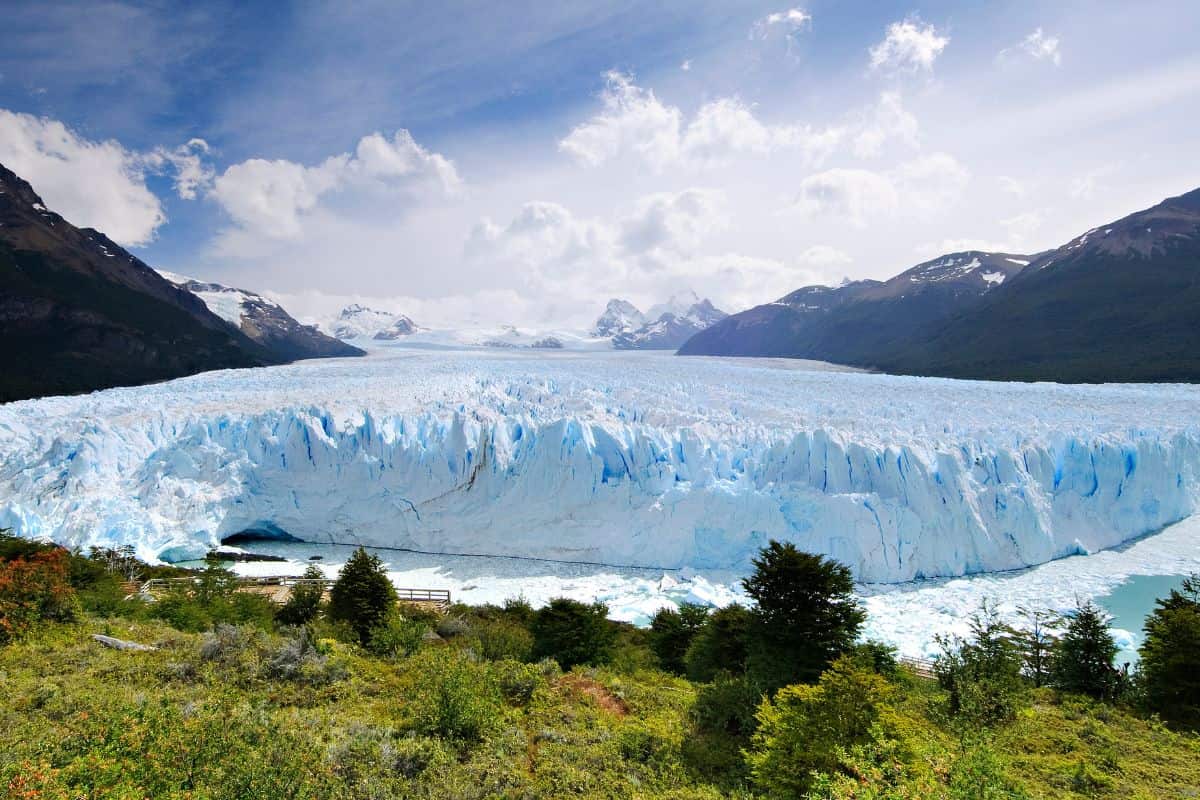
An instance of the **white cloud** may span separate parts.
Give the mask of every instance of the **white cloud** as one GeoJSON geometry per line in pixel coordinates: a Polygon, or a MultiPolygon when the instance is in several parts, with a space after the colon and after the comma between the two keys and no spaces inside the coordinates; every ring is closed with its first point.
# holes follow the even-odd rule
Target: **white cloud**
{"type": "Polygon", "coordinates": [[[193,138],[185,144],[173,149],[158,147],[144,158],[149,167],[162,171],[174,171],[174,184],[177,194],[184,199],[195,199],[198,193],[207,189],[212,183],[214,176],[213,168],[203,160],[211,151],[206,141],[199,138],[193,138]]]}
{"type": "Polygon", "coordinates": [[[722,98],[704,104],[685,128],[681,109],[661,102],[652,91],[635,85],[629,75],[610,71],[602,97],[603,110],[575,128],[558,144],[560,149],[586,165],[595,166],[625,155],[634,155],[660,171],[670,166],[700,167],[721,164],[738,155],[763,155],[782,150],[798,151],[813,164],[822,161],[842,139],[845,132],[837,128],[818,130],[806,125],[768,125],[757,119],[750,107],[736,98],[722,98]]]}
{"type": "Polygon", "coordinates": [[[800,253],[796,259],[799,263],[823,269],[845,266],[850,264],[854,261],[848,254],[834,247],[827,245],[812,245],[800,253]]]}
{"type": "Polygon", "coordinates": [[[797,7],[769,14],[756,21],[751,30],[751,37],[762,39],[768,38],[775,31],[782,31],[784,35],[789,36],[811,26],[812,16],[804,10],[797,7]]]}
{"type": "Polygon", "coordinates": [[[1026,187],[1021,181],[1009,176],[998,176],[997,183],[1001,191],[1019,198],[1025,196],[1026,192],[1026,187]]]}
{"type": "Polygon", "coordinates": [[[692,63],[690,59],[685,59],[680,65],[680,69],[685,72],[690,71],[692,67],[692,63]]]}
{"type": "Polygon", "coordinates": [[[326,196],[334,192],[347,192],[424,195],[453,193],[462,184],[453,163],[440,154],[433,153],[420,146],[407,131],[401,129],[390,140],[376,132],[359,140],[354,154],[335,155],[312,167],[285,160],[250,159],[228,167],[213,183],[210,194],[240,228],[272,238],[283,239],[299,237],[302,233],[304,216],[314,211],[326,196]]]}
{"type": "Polygon", "coordinates": [[[998,59],[1004,62],[1015,57],[1018,53],[1022,53],[1037,61],[1048,60],[1056,66],[1061,65],[1060,39],[1056,36],[1046,35],[1041,27],[1038,27],[1013,48],[1006,48],[998,53],[998,59]]]}
{"type": "Polygon", "coordinates": [[[96,228],[123,245],[134,246],[148,243],[166,219],[161,203],[145,184],[146,160],[139,154],[128,150],[115,141],[96,142],[83,138],[58,121],[0,109],[0,161],[30,183],[47,205],[76,225],[96,228]]]}
{"type": "Polygon", "coordinates": [[[859,132],[854,138],[854,153],[861,158],[870,158],[879,156],[882,152],[885,144],[894,139],[902,142],[913,148],[919,147],[919,124],[915,116],[904,108],[902,97],[898,92],[888,91],[881,94],[878,104],[864,116],[859,132]]]}
{"type": "Polygon", "coordinates": [[[889,24],[884,40],[869,50],[871,69],[899,72],[931,71],[935,60],[950,42],[949,37],[939,33],[934,25],[922,23],[917,17],[889,24]]]}
{"type": "Polygon", "coordinates": [[[805,217],[833,219],[861,227],[878,218],[901,216],[927,219],[936,216],[960,197],[970,177],[967,169],[946,153],[936,153],[902,163],[892,170],[881,172],[863,169],[836,168],[809,176],[801,181],[798,195],[792,209],[805,217]]]}
{"type": "Polygon", "coordinates": [[[1118,170],[1118,166],[1109,164],[1101,166],[1090,170],[1081,175],[1071,179],[1068,191],[1070,197],[1076,200],[1089,200],[1096,196],[1104,187],[1104,180],[1118,170]]]}
{"type": "Polygon", "coordinates": [[[1039,212],[1026,212],[1009,218],[998,220],[997,225],[1004,230],[1003,237],[998,239],[980,238],[950,238],[920,244],[914,250],[920,258],[932,258],[943,254],[966,251],[972,251],[1031,254],[1036,248],[1033,237],[1043,224],[1043,215],[1039,212]]]}

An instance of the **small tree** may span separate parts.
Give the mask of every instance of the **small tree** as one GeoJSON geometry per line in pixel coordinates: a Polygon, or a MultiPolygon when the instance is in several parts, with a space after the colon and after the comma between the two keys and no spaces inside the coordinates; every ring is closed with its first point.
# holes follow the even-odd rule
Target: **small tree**
{"type": "Polygon", "coordinates": [[[587,604],[567,598],[556,598],[535,613],[531,626],[534,642],[533,659],[554,658],[565,671],[578,664],[602,664],[612,660],[615,631],[607,619],[608,607],[602,603],[587,604]]]}
{"type": "Polygon", "coordinates": [[[695,635],[685,655],[685,665],[688,678],[698,682],[711,682],[720,674],[741,675],[745,670],[747,659],[749,634],[752,618],[750,610],[741,605],[733,604],[709,614],[704,624],[695,635]]]}
{"type": "Polygon", "coordinates": [[[285,625],[305,625],[312,621],[319,613],[324,591],[324,575],[320,568],[315,565],[309,565],[302,576],[305,583],[299,583],[293,586],[287,601],[276,611],[276,618],[279,623],[285,625]]]}
{"type": "Polygon", "coordinates": [[[364,646],[369,642],[372,629],[381,625],[389,615],[395,612],[397,598],[395,590],[380,559],[360,546],[343,567],[330,592],[329,615],[331,619],[348,623],[364,646]]]}
{"type": "Polygon", "coordinates": [[[1054,650],[1063,621],[1059,615],[1047,609],[1026,607],[1022,606],[1018,610],[1024,619],[1024,625],[1014,632],[1014,640],[1023,658],[1023,672],[1036,688],[1043,686],[1051,679],[1052,659],[1054,650]]]}
{"type": "Polygon", "coordinates": [[[63,622],[73,620],[79,608],[75,593],[69,582],[68,552],[60,548],[52,548],[28,556],[20,555],[0,561],[0,645],[26,633],[39,623],[46,621],[63,622]]]}
{"type": "Polygon", "coordinates": [[[985,600],[970,622],[971,635],[966,639],[940,637],[935,638],[943,652],[935,659],[935,670],[940,684],[949,694],[949,712],[962,719],[969,727],[980,725],[986,726],[1008,721],[1014,717],[1024,687],[1021,676],[1022,660],[1011,628],[1002,622],[996,609],[985,600]]]}
{"type": "Polygon", "coordinates": [[[759,685],[771,690],[790,684],[814,682],[832,661],[854,644],[866,615],[854,596],[852,575],[847,567],[833,560],[800,551],[793,545],[772,540],[754,561],[755,572],[743,582],[745,590],[755,601],[749,640],[748,671],[759,685]]]}
{"type": "Polygon", "coordinates": [[[1167,599],[1158,599],[1155,611],[1147,617],[1144,627],[1144,642],[1140,649],[1140,672],[1144,701],[1149,710],[1158,714],[1167,722],[1177,728],[1200,730],[1200,609],[1200,575],[1194,574],[1184,581],[1181,590],[1172,590],[1167,599]]]}
{"type": "Polygon", "coordinates": [[[655,653],[664,669],[682,675],[686,669],[686,653],[696,633],[702,628],[708,616],[708,608],[696,604],[682,603],[678,610],[665,608],[657,612],[651,622],[649,639],[651,648],[655,653]]]}
{"type": "Polygon", "coordinates": [[[1053,677],[1055,685],[1063,691],[1088,695],[1100,699],[1113,697],[1119,685],[1119,674],[1112,664],[1118,649],[1108,627],[1108,616],[1092,602],[1088,601],[1079,605],[1069,617],[1065,632],[1058,644],[1053,662],[1053,677]]]}

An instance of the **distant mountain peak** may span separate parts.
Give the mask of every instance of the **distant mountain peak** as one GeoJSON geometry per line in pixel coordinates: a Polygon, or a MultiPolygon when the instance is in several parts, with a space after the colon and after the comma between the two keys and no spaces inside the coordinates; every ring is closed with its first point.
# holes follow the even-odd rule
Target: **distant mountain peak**
{"type": "Polygon", "coordinates": [[[334,321],[327,326],[334,338],[343,340],[361,338],[372,338],[376,340],[394,340],[421,330],[412,319],[404,315],[376,310],[358,303],[352,303],[341,310],[334,321]]]}

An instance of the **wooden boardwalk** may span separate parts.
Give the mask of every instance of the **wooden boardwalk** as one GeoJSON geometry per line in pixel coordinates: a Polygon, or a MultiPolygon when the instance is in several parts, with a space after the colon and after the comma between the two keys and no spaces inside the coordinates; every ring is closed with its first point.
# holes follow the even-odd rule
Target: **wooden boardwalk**
{"type": "MultiPolygon", "coordinates": [[[[288,600],[294,587],[304,585],[319,585],[326,600],[334,581],[330,579],[317,579],[288,576],[260,576],[256,577],[239,577],[235,579],[235,591],[259,594],[278,604],[283,604],[288,600]]],[[[450,590],[396,587],[398,604],[412,604],[444,611],[451,606],[451,595],[450,590]]],[[[130,592],[130,596],[138,595],[153,600],[171,591],[187,591],[199,583],[201,578],[182,577],[178,578],[153,578],[137,586],[136,591],[130,592]]]]}

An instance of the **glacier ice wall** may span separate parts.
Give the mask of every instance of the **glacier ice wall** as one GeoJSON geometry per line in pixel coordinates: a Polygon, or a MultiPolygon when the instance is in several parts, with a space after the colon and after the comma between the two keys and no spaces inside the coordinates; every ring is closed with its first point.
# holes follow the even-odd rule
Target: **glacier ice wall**
{"type": "Polygon", "coordinates": [[[973,383],[798,369],[796,365],[605,354],[524,357],[394,351],[377,354],[362,366],[319,361],[265,370],[212,373],[153,386],[0,406],[0,526],[74,545],[132,543],[144,557],[185,558],[243,530],[281,531],[307,541],[351,542],[436,552],[512,555],[642,566],[741,569],[770,537],[837,557],[865,581],[886,582],[1016,568],[1119,544],[1194,513],[1200,491],[1200,392],[1186,386],[1094,387],[973,383]]]}

